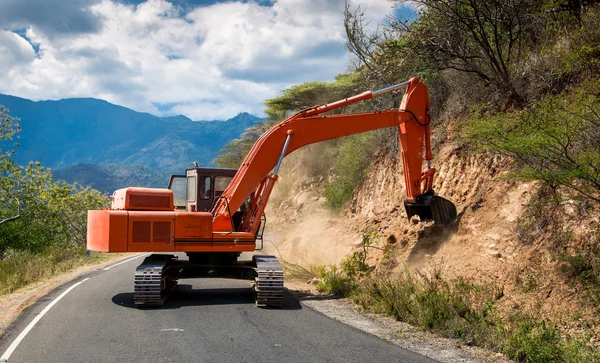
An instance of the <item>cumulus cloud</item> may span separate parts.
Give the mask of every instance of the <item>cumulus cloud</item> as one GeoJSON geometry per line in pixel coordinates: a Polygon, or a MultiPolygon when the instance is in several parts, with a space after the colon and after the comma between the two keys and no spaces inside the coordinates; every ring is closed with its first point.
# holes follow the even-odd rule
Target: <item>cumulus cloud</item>
{"type": "MultiPolygon", "coordinates": [[[[174,4],[165,0],[131,1],[119,2],[108,0],[33,0],[35,4],[53,3],[65,13],[32,14],[17,11],[20,0],[0,0],[8,3],[11,14],[22,14],[7,23],[12,30],[26,28],[25,38],[8,29],[0,33],[0,65],[9,71],[0,73],[0,92],[35,99],[52,99],[70,97],[97,97],[138,110],[159,114],[182,113],[193,119],[225,119],[243,111],[261,115],[264,100],[275,96],[284,88],[298,83],[319,80],[331,80],[346,69],[348,60],[343,25],[344,2],[337,0],[261,0],[210,2],[195,0],[174,4]]],[[[375,26],[394,10],[388,0],[371,0],[363,7],[375,26]]],[[[361,1],[350,0],[350,6],[357,6],[361,1]]],[[[6,20],[3,12],[0,21],[6,20]]]]}
{"type": "Polygon", "coordinates": [[[90,6],[101,0],[0,0],[0,24],[6,28],[27,28],[33,24],[37,27],[45,32],[48,36],[52,36],[58,33],[84,33],[97,31],[101,21],[99,17],[90,10],[90,6]]]}
{"type": "Polygon", "coordinates": [[[35,57],[35,51],[29,42],[21,36],[10,31],[0,31],[0,52],[3,56],[0,59],[0,69],[11,69],[22,64],[27,64],[32,62],[35,57]]]}

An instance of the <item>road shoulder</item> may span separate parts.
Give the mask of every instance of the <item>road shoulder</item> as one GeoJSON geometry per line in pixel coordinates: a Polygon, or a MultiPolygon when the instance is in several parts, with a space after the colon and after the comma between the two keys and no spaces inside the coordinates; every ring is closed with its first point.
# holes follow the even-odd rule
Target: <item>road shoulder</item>
{"type": "Polygon", "coordinates": [[[462,344],[457,340],[443,338],[387,316],[367,313],[360,311],[356,305],[347,299],[338,299],[326,296],[316,291],[312,285],[297,281],[286,282],[286,287],[289,292],[304,305],[317,311],[328,317],[342,322],[355,328],[376,336],[411,351],[436,360],[449,363],[460,362],[466,363],[483,362],[509,362],[503,355],[476,347],[470,347],[462,344]]]}
{"type": "Polygon", "coordinates": [[[34,304],[40,299],[45,296],[58,287],[90,272],[101,269],[132,257],[139,254],[133,253],[124,254],[120,253],[110,257],[108,259],[96,264],[83,265],[68,272],[55,275],[43,280],[23,287],[10,294],[0,296],[0,310],[2,313],[0,316],[0,339],[2,339],[6,330],[11,324],[15,322],[23,311],[34,304]]]}

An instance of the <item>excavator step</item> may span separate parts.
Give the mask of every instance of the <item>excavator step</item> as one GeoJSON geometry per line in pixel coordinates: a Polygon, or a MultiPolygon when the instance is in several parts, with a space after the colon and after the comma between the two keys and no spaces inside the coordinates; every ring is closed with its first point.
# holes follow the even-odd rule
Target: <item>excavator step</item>
{"type": "Polygon", "coordinates": [[[255,264],[258,275],[252,285],[253,291],[255,295],[256,305],[260,307],[278,307],[282,306],[284,297],[284,274],[283,269],[279,262],[275,256],[268,256],[256,255],[252,257],[255,264]]]}

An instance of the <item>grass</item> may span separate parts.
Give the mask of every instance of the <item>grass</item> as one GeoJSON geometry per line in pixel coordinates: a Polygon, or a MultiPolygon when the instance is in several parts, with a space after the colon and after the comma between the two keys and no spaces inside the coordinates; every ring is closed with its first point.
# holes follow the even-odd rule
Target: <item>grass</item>
{"type": "Polygon", "coordinates": [[[505,354],[508,358],[520,362],[585,362],[600,361],[600,352],[589,345],[590,339],[584,335],[571,336],[562,331],[559,323],[517,310],[501,311],[497,303],[505,296],[503,287],[490,284],[481,285],[465,277],[449,279],[445,278],[441,267],[435,265],[429,272],[412,272],[407,268],[392,277],[377,276],[357,274],[345,266],[355,266],[365,261],[363,255],[349,255],[340,268],[333,266],[320,268],[320,290],[338,296],[349,297],[367,311],[387,314],[397,319],[449,338],[460,339],[464,344],[482,347],[505,354]],[[347,261],[350,259],[358,259],[354,264],[347,261]]]}
{"type": "Polygon", "coordinates": [[[4,258],[0,260],[0,296],[11,293],[20,288],[29,284],[37,282],[57,274],[69,271],[80,266],[98,263],[108,259],[109,254],[96,253],[92,252],[89,258],[86,256],[86,252],[84,248],[75,249],[70,249],[59,246],[52,246],[42,253],[38,253],[15,251],[7,253],[4,258]]]}

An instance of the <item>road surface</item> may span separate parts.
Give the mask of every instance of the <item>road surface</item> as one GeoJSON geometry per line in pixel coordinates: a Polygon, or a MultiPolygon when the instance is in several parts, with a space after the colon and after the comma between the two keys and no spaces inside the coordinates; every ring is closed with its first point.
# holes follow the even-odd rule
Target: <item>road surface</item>
{"type": "Polygon", "coordinates": [[[55,290],[23,313],[17,322],[10,327],[0,342],[0,353],[9,363],[56,362],[306,362],[434,362],[429,359],[329,318],[301,304],[287,293],[282,309],[263,309],[255,307],[249,281],[214,279],[180,280],[179,285],[162,308],[138,309],[134,307],[132,289],[134,270],[143,258],[139,257],[128,262],[84,276],[55,290]]]}

